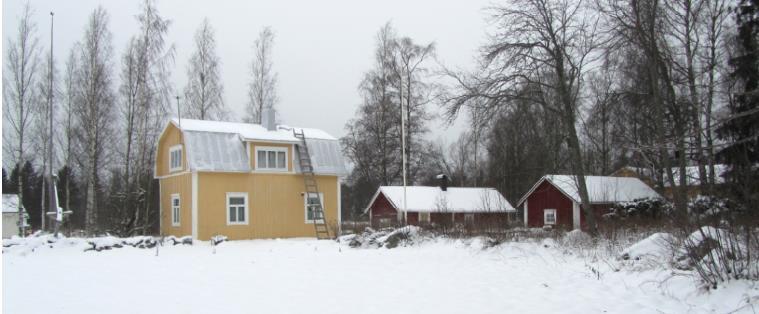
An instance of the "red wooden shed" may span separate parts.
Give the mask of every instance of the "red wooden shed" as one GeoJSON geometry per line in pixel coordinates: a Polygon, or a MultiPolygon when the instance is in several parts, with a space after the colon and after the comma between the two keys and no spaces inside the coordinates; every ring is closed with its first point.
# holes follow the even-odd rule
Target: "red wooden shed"
{"type": "Polygon", "coordinates": [[[468,223],[476,224],[481,223],[501,223],[505,226],[509,219],[509,215],[513,215],[517,212],[510,203],[496,190],[492,188],[451,188],[432,186],[408,186],[404,194],[403,186],[380,186],[365,210],[373,227],[380,227],[396,225],[414,225],[437,224],[468,223]]]}
{"type": "MultiPolygon", "coordinates": [[[[521,207],[523,212],[523,220],[526,227],[560,226],[574,229],[583,228],[585,223],[585,215],[580,209],[581,200],[580,199],[575,176],[565,175],[545,175],[519,200],[516,207],[521,207]]],[[[599,217],[615,204],[646,198],[661,198],[661,195],[637,178],[628,177],[586,176],[586,184],[591,204],[596,217],[599,217]]]]}

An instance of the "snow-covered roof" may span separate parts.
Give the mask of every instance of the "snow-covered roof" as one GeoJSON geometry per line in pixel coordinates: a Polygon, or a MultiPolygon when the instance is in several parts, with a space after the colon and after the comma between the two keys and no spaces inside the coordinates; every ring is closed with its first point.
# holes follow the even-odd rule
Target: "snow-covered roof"
{"type": "MultiPolygon", "coordinates": [[[[251,141],[255,140],[298,143],[299,141],[293,134],[293,127],[283,125],[279,125],[276,130],[270,131],[261,125],[249,123],[185,119],[178,120],[173,118],[171,122],[183,131],[192,131],[222,133],[228,133],[239,134],[243,140],[251,141]]],[[[307,128],[294,128],[303,131],[306,138],[313,139],[338,140],[322,130],[307,128]]]]}
{"type": "Polygon", "coordinates": [[[199,131],[185,131],[184,135],[188,168],[194,170],[217,171],[236,171],[243,172],[250,171],[250,165],[245,146],[245,142],[241,141],[239,135],[231,133],[201,132],[199,131]]]}
{"type": "MultiPolygon", "coordinates": [[[[512,212],[516,210],[512,206],[495,188],[467,188],[449,187],[446,191],[442,191],[438,186],[407,186],[406,191],[407,200],[406,203],[406,211],[413,212],[451,212],[460,213],[497,212],[512,212]]],[[[381,192],[399,211],[403,208],[404,191],[402,186],[380,186],[369,204],[370,207],[373,202],[381,192]]]]}
{"type": "MultiPolygon", "coordinates": [[[[591,203],[611,203],[626,202],[644,198],[661,198],[661,195],[639,179],[632,177],[590,176],[585,176],[587,190],[591,203]]],[[[571,175],[546,175],[539,180],[518,202],[518,206],[544,181],[548,181],[564,194],[575,202],[579,203],[581,202],[575,176],[571,175]]]]}
{"type": "Polygon", "coordinates": [[[2,212],[5,213],[18,212],[18,204],[19,200],[17,194],[2,194],[2,212]]]}
{"type": "MultiPolygon", "coordinates": [[[[687,166],[685,170],[686,176],[686,186],[695,186],[700,184],[700,176],[698,166],[687,166]]],[[[640,176],[651,178],[655,177],[652,170],[648,168],[625,166],[615,171],[612,175],[614,175],[620,172],[624,169],[634,172],[640,176]]],[[[724,164],[714,164],[715,176],[715,184],[723,184],[725,181],[724,177],[728,170],[728,166],[724,164]]],[[[680,184],[680,171],[679,167],[673,167],[672,170],[675,183],[676,186],[680,184]]],[[[664,179],[664,187],[670,187],[667,173],[664,168],[661,171],[661,175],[664,179]]],[[[709,170],[706,166],[707,176],[709,170]]]]}
{"type": "MultiPolygon", "coordinates": [[[[279,124],[276,130],[271,131],[258,124],[188,119],[172,119],[170,123],[177,127],[184,135],[188,168],[192,170],[244,172],[251,171],[250,162],[246,147],[245,141],[255,141],[300,144],[300,140],[294,136],[294,130],[304,133],[315,173],[343,176],[347,174],[338,140],[322,130],[309,128],[296,128],[279,124]]],[[[300,156],[292,156],[296,172],[300,174],[300,156]]]]}
{"type": "MultiPolygon", "coordinates": [[[[700,178],[698,166],[687,166],[685,170],[686,176],[686,186],[696,186],[700,184],[700,178]]],[[[721,164],[714,165],[715,173],[715,184],[722,184],[725,182],[724,177],[728,170],[727,165],[721,164]]],[[[675,185],[679,187],[680,181],[680,173],[679,168],[672,168],[675,185]]],[[[663,184],[667,187],[670,187],[669,180],[665,179],[663,184]]],[[[665,172],[663,177],[668,178],[667,174],[665,172]]],[[[709,170],[707,166],[706,170],[708,175],[709,170]]]]}

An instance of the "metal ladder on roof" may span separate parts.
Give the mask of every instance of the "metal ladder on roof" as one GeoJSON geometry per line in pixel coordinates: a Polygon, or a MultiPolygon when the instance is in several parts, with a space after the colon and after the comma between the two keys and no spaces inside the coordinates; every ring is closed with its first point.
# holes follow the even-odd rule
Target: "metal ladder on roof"
{"type": "Polygon", "coordinates": [[[293,128],[293,133],[296,138],[300,140],[300,144],[296,145],[298,152],[301,171],[303,175],[305,190],[306,204],[311,210],[313,219],[312,221],[314,226],[317,239],[331,239],[329,228],[327,224],[323,205],[323,200],[319,192],[313,166],[308,148],[306,144],[306,139],[302,130],[299,132],[293,128]]]}

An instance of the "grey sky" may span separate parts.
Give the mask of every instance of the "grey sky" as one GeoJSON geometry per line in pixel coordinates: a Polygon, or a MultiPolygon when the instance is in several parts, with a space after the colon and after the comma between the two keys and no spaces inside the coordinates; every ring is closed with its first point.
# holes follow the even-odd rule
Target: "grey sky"
{"type": "MultiPolygon", "coordinates": [[[[478,45],[484,41],[485,20],[482,8],[488,4],[487,0],[464,1],[402,1],[398,0],[366,1],[193,1],[159,0],[158,5],[161,15],[172,20],[168,39],[177,48],[176,63],[172,75],[175,88],[181,91],[186,81],[186,65],[191,51],[193,34],[204,17],[208,17],[217,34],[217,51],[221,60],[225,102],[236,116],[243,114],[246,101],[253,42],[262,26],[269,25],[277,32],[273,54],[275,68],[279,75],[279,121],[289,125],[321,128],[338,137],[344,135],[344,124],[353,117],[360,99],[357,89],[363,72],[371,67],[376,33],[385,22],[392,21],[399,34],[410,37],[420,43],[436,41],[439,60],[448,66],[471,67],[478,45]]],[[[136,14],[142,1],[86,1],[32,0],[41,45],[49,50],[50,11],[55,11],[55,56],[59,63],[65,59],[72,44],[82,37],[86,18],[97,5],[103,5],[110,15],[110,28],[113,34],[115,71],[119,71],[119,60],[127,41],[137,30],[136,14]]],[[[10,36],[15,36],[17,23],[24,0],[2,0],[4,46],[10,36]]],[[[451,142],[462,127],[460,122],[445,130],[437,122],[431,125],[430,139],[451,142]]],[[[439,109],[431,106],[433,113],[439,109]]]]}

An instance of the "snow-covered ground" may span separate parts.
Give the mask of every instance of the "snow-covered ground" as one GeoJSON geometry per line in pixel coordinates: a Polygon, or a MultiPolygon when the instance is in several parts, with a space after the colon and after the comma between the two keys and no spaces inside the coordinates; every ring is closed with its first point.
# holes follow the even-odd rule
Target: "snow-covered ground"
{"type": "Polygon", "coordinates": [[[3,313],[511,313],[715,313],[759,311],[759,285],[745,281],[731,282],[712,291],[698,289],[692,276],[667,270],[635,270],[606,258],[591,258],[592,254],[574,254],[554,241],[506,243],[492,248],[482,249],[483,241],[438,239],[396,249],[354,248],[336,242],[304,239],[239,241],[223,242],[214,250],[210,243],[203,242],[192,245],[161,246],[158,250],[127,247],[102,251],[83,251],[88,245],[81,239],[63,239],[51,246],[45,243],[18,245],[3,249],[3,313]]]}

